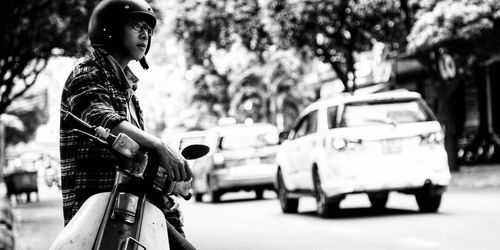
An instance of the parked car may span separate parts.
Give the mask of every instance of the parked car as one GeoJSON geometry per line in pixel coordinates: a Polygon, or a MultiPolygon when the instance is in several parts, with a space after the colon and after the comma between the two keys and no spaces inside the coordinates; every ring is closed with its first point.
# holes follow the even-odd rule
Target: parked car
{"type": "Polygon", "coordinates": [[[243,190],[250,191],[254,191],[257,199],[263,198],[263,194],[266,189],[273,190],[273,181],[276,171],[275,157],[278,144],[278,130],[274,125],[261,123],[248,124],[238,124],[218,126],[207,130],[206,135],[205,142],[211,149],[207,156],[195,160],[192,166],[193,176],[193,191],[196,201],[202,201],[203,195],[208,193],[211,202],[219,202],[221,197],[224,193],[243,190]]]}
{"type": "Polygon", "coordinates": [[[451,179],[443,141],[444,137],[440,124],[425,102],[418,93],[406,91],[393,91],[382,93],[338,97],[317,101],[306,108],[299,116],[287,138],[280,147],[277,157],[278,168],[275,183],[283,213],[292,213],[297,212],[300,196],[315,196],[317,205],[317,213],[324,217],[332,215],[339,207],[341,202],[348,194],[366,193],[373,208],[384,208],[392,191],[415,195],[420,211],[425,212],[436,212],[440,205],[442,195],[451,179]]]}

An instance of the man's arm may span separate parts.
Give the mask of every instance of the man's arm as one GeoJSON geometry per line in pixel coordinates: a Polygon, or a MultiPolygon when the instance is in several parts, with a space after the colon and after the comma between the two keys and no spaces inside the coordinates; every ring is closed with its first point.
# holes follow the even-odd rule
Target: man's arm
{"type": "Polygon", "coordinates": [[[192,176],[192,174],[187,162],[182,156],[167,145],[161,139],[146,132],[136,127],[127,121],[122,121],[115,126],[111,128],[111,132],[114,134],[124,133],[140,145],[147,148],[155,150],[160,157],[161,164],[167,171],[169,180],[178,181],[176,182],[189,180],[192,176]]]}
{"type": "Polygon", "coordinates": [[[67,89],[69,111],[76,116],[90,124],[110,128],[114,134],[122,133],[126,134],[139,144],[147,148],[155,150],[158,154],[162,165],[167,170],[168,178],[175,181],[181,181],[190,179],[192,175],[186,160],[175,151],[170,148],[160,139],[141,130],[130,123],[122,116],[119,115],[113,107],[110,97],[110,91],[107,86],[105,77],[96,68],[89,73],[83,74],[76,77],[66,84],[65,88],[67,89]]]}

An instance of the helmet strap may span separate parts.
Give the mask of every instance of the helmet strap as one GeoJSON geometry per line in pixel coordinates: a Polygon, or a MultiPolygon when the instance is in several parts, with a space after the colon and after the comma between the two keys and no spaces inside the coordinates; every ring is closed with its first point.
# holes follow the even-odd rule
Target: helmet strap
{"type": "Polygon", "coordinates": [[[149,68],[149,66],[146,60],[145,56],[143,57],[139,60],[139,62],[140,64],[144,70],[150,69],[149,68]]]}

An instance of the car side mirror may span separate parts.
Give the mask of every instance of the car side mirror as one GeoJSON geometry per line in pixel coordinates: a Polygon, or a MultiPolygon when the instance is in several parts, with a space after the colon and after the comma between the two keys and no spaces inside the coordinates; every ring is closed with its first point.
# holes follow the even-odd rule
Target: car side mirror
{"type": "Polygon", "coordinates": [[[280,144],[286,140],[288,139],[289,131],[283,131],[279,133],[279,144],[280,144]]]}

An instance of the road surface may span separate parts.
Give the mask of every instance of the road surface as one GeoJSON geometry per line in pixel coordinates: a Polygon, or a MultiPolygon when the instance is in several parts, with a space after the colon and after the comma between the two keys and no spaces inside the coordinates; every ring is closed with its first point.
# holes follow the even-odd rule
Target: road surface
{"type": "MultiPolygon", "coordinates": [[[[318,249],[458,249],[500,249],[500,189],[487,189],[485,190],[451,190],[445,193],[440,211],[436,214],[419,214],[413,196],[395,193],[391,194],[386,210],[377,212],[370,209],[368,199],[363,194],[350,196],[341,203],[341,212],[335,217],[326,219],[318,217],[315,213],[315,204],[313,198],[303,198],[300,202],[298,214],[282,214],[274,192],[266,192],[263,200],[253,200],[253,193],[242,192],[224,195],[220,204],[198,203],[191,201],[183,201],[182,205],[185,218],[185,229],[189,240],[200,249],[214,250],[233,249],[318,249]]],[[[56,189],[42,189],[39,202],[27,204],[14,204],[14,211],[16,218],[15,230],[17,242],[16,250],[47,249],[63,227],[60,192],[56,189]]]]}

